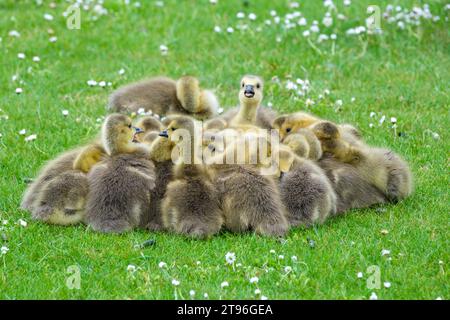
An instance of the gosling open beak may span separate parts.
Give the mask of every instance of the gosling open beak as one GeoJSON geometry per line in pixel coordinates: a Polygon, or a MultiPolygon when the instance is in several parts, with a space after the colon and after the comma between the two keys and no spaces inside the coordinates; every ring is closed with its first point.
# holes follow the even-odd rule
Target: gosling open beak
{"type": "Polygon", "coordinates": [[[245,85],[244,93],[245,97],[249,98],[253,98],[255,94],[254,87],[253,85],[245,85]]]}
{"type": "Polygon", "coordinates": [[[136,143],[140,141],[137,138],[138,135],[144,133],[144,130],[141,129],[137,127],[133,127],[134,131],[135,129],[135,134],[134,132],[132,142],[136,143]]]}
{"type": "Polygon", "coordinates": [[[159,133],[159,136],[167,138],[169,137],[168,134],[167,130],[163,130],[163,131],[159,133]]]}
{"type": "Polygon", "coordinates": [[[143,129],[137,127],[133,127],[134,131],[135,129],[135,134],[140,134],[144,132],[144,130],[141,130],[143,129]]]}

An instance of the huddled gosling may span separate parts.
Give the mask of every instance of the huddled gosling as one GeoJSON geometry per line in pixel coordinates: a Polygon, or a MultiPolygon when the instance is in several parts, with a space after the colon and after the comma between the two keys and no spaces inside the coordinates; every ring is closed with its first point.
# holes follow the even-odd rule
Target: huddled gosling
{"type": "Polygon", "coordinates": [[[108,157],[94,166],[88,174],[89,186],[89,192],[86,210],[86,221],[95,231],[115,233],[121,233],[139,226],[145,228],[152,221],[147,221],[150,208],[151,196],[151,191],[155,186],[155,175],[153,162],[149,160],[148,149],[143,144],[133,143],[134,130],[130,118],[120,114],[112,114],[107,117],[102,127],[102,141],[108,157]]]}
{"type": "Polygon", "coordinates": [[[160,135],[173,142],[177,134],[181,132],[182,141],[184,145],[179,150],[184,152],[178,159],[173,171],[173,180],[168,184],[164,199],[162,203],[162,218],[165,227],[177,233],[199,238],[204,238],[209,237],[219,232],[223,223],[222,213],[220,209],[216,191],[209,175],[208,171],[202,161],[201,157],[197,158],[195,149],[200,147],[201,142],[196,130],[194,120],[185,116],[180,116],[172,120],[166,129],[160,135]]]}
{"type": "Polygon", "coordinates": [[[282,201],[287,210],[289,222],[293,226],[303,225],[304,226],[310,226],[316,223],[323,223],[327,218],[336,214],[336,194],[324,171],[312,161],[302,158],[298,156],[286,146],[281,145],[279,152],[279,164],[282,174],[280,180],[280,189],[282,201]]]}
{"type": "Polygon", "coordinates": [[[151,111],[156,114],[160,115],[179,114],[188,114],[200,119],[207,119],[216,115],[219,108],[219,102],[211,90],[202,90],[199,85],[199,81],[195,77],[185,76],[176,81],[166,77],[156,77],[127,85],[120,88],[111,94],[109,101],[108,108],[111,112],[137,112],[141,107],[147,112],[151,111]]]}
{"type": "Polygon", "coordinates": [[[82,172],[78,170],[73,170],[73,162],[84,148],[76,148],[60,155],[55,159],[48,162],[39,173],[37,178],[28,187],[24,194],[21,204],[21,208],[25,210],[30,211],[33,219],[40,220],[51,224],[66,225],[71,225],[84,221],[86,199],[88,192],[88,181],[86,175],[82,172]]]}
{"type": "Polygon", "coordinates": [[[240,106],[229,110],[220,117],[226,121],[228,127],[233,127],[245,125],[254,125],[266,129],[270,129],[273,122],[277,115],[275,111],[269,108],[261,106],[261,104],[263,97],[263,81],[259,76],[247,75],[242,78],[240,83],[239,98],[240,106]]]}

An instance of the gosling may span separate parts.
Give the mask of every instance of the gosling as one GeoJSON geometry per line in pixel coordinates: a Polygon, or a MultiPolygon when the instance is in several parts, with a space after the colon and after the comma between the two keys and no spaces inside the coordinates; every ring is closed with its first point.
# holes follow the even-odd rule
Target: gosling
{"type": "Polygon", "coordinates": [[[134,133],[130,117],[119,114],[112,114],[107,117],[102,127],[102,139],[103,145],[109,157],[95,165],[88,174],[89,186],[89,194],[86,209],[86,221],[94,230],[107,233],[120,233],[128,231],[136,227],[146,228],[150,224],[148,213],[150,211],[151,191],[155,186],[155,175],[153,163],[149,160],[148,149],[145,145],[132,142],[134,133]]]}

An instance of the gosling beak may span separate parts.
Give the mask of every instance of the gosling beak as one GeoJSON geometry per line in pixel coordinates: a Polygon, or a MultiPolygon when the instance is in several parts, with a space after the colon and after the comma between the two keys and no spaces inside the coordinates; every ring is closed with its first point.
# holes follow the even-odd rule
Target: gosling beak
{"type": "Polygon", "coordinates": [[[133,127],[134,131],[135,129],[135,134],[140,134],[144,132],[145,131],[137,127],[133,127]]]}
{"type": "Polygon", "coordinates": [[[134,131],[135,129],[135,134],[134,132],[132,142],[136,143],[140,141],[137,138],[138,135],[143,133],[145,132],[141,129],[137,127],[133,127],[134,131]]]}
{"type": "Polygon", "coordinates": [[[249,98],[253,98],[255,94],[254,87],[253,85],[245,85],[244,93],[245,97],[249,98]]]}
{"type": "Polygon", "coordinates": [[[169,137],[168,134],[167,130],[163,130],[163,131],[159,133],[159,136],[167,138],[169,137]]]}

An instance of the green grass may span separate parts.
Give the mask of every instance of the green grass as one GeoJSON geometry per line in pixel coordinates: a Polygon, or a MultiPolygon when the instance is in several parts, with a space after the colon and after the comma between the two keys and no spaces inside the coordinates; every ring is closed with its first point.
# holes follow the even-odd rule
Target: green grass
{"type": "MultiPolygon", "coordinates": [[[[56,9],[50,9],[48,0],[40,7],[33,1],[2,0],[0,4],[0,134],[0,217],[10,222],[0,231],[8,240],[1,240],[10,250],[0,257],[0,299],[103,299],[107,298],[158,299],[188,298],[192,288],[200,299],[206,291],[211,299],[253,299],[256,286],[270,299],[367,299],[373,291],[382,299],[424,299],[449,298],[449,278],[446,270],[449,259],[448,144],[450,63],[448,12],[444,10],[445,1],[429,0],[431,11],[442,20],[400,30],[382,19],[383,36],[345,36],[346,29],[364,24],[366,8],[372,1],[356,1],[347,9],[337,0],[338,9],[349,18],[345,21],[336,20],[326,33],[335,32],[338,37],[333,50],[331,41],[311,46],[301,33],[302,27],[286,31],[279,26],[263,26],[273,8],[282,16],[289,11],[288,1],[249,1],[250,7],[244,7],[242,1],[220,1],[215,6],[204,0],[194,6],[187,1],[164,1],[165,7],[156,7],[153,1],[141,1],[142,7],[125,6],[122,1],[104,1],[109,14],[89,22],[92,11],[82,11],[81,30],[67,30],[62,13],[68,4],[58,0],[56,9]],[[28,213],[18,209],[26,178],[34,177],[43,163],[61,152],[86,141],[98,132],[99,124],[96,119],[104,115],[108,95],[118,86],[152,75],[164,74],[175,78],[187,73],[198,76],[203,86],[215,89],[224,108],[236,104],[239,79],[245,73],[259,74],[266,79],[265,100],[282,112],[305,110],[304,97],[298,100],[284,86],[288,77],[310,79],[312,88],[310,96],[316,103],[309,111],[336,122],[349,122],[359,126],[369,144],[392,148],[410,162],[415,182],[415,194],[399,204],[355,211],[311,229],[294,229],[281,241],[249,234],[238,235],[225,232],[207,241],[197,241],[170,234],[153,234],[137,231],[118,236],[95,233],[83,226],[57,227],[32,221],[28,213]],[[236,27],[238,11],[257,13],[257,21],[247,21],[250,29],[230,34],[213,32],[214,25],[236,27]],[[366,287],[367,268],[372,265],[380,266],[381,282],[391,282],[391,288],[370,289],[366,287]],[[69,290],[66,285],[67,267],[78,264],[81,272],[81,290],[69,290]],[[88,79],[112,81],[112,88],[88,87],[88,79]],[[226,265],[226,252],[235,252],[240,267],[226,265]],[[397,137],[388,123],[391,116],[398,119],[398,131],[406,135],[397,137]],[[150,238],[156,239],[156,246],[141,249],[134,247],[150,238]],[[35,141],[25,142],[19,131],[38,134],[35,141]],[[54,44],[49,42],[48,28],[53,29],[58,39],[54,44]],[[169,47],[169,54],[163,57],[158,49],[162,43],[169,47]],[[337,113],[334,106],[337,99],[343,99],[343,106],[337,113]],[[319,101],[318,96],[327,88],[332,94],[319,101]],[[8,36],[10,30],[20,31],[19,39],[8,36]],[[391,250],[390,259],[381,256],[382,249],[391,250]],[[52,13],[54,21],[45,21],[43,13],[52,13]],[[385,114],[388,120],[379,127],[378,118],[385,114]],[[135,273],[126,271],[129,264],[139,267],[135,273]],[[259,276],[258,286],[249,282],[252,276],[259,276]],[[28,227],[18,225],[19,218],[28,221],[28,227]],[[171,279],[178,279],[181,283],[175,290],[171,279]],[[18,52],[26,53],[26,60],[17,59],[18,52]],[[23,87],[23,94],[15,95],[15,87],[23,87]],[[167,269],[158,268],[159,261],[167,262],[167,269]],[[285,275],[284,266],[291,266],[293,271],[285,275]],[[38,64],[30,60],[36,55],[42,59],[38,64]],[[283,84],[269,81],[277,75],[283,84]],[[71,112],[67,118],[61,115],[65,108],[71,112]],[[229,287],[221,289],[222,281],[229,281],[229,287]],[[369,117],[371,111],[378,113],[376,120],[369,117]],[[433,139],[431,132],[439,133],[440,139],[433,139]],[[19,76],[15,83],[10,79],[15,73],[19,76]],[[117,73],[122,67],[126,70],[124,76],[117,73]],[[361,280],[356,276],[359,271],[365,273],[361,280]],[[307,239],[314,239],[315,246],[311,247],[307,239]],[[386,236],[379,233],[383,229],[390,231],[386,236]],[[299,257],[297,262],[290,260],[293,255],[299,257]],[[262,26],[262,32],[255,32],[257,26],[262,26]]],[[[300,9],[310,22],[314,19],[321,21],[325,10],[321,1],[301,1],[300,9]]],[[[410,9],[423,1],[394,1],[410,9]]]]}

